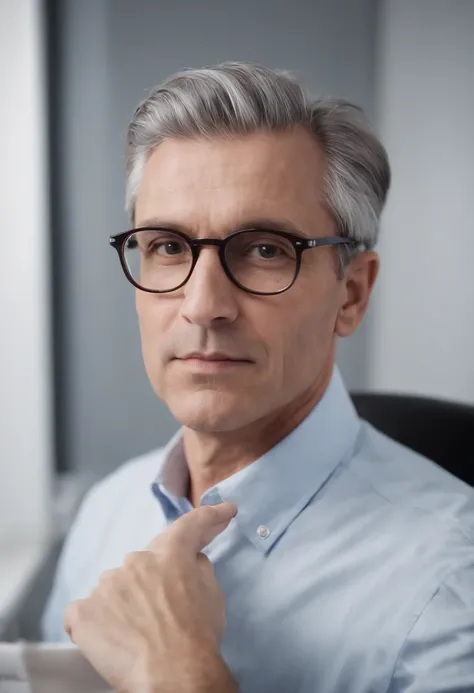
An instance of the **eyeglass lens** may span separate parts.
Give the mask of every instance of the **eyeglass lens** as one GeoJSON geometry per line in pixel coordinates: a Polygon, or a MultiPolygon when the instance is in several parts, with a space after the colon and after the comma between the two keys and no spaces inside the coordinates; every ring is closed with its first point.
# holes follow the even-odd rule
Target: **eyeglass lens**
{"type": "MultiPolygon", "coordinates": [[[[235,235],[227,244],[225,252],[225,261],[232,277],[243,287],[251,291],[266,293],[278,292],[291,284],[295,276],[297,264],[296,252],[291,242],[277,234],[263,230],[261,231],[245,231],[235,235]]],[[[138,285],[145,289],[155,291],[171,291],[177,288],[188,278],[193,262],[192,248],[182,237],[170,231],[160,230],[139,230],[129,236],[124,246],[124,257],[131,276],[138,285]]]]}

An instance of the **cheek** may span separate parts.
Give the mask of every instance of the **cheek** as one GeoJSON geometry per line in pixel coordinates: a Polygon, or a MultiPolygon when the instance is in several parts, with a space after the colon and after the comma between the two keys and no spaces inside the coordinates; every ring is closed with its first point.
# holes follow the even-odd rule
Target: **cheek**
{"type": "Polygon", "coordinates": [[[265,347],[266,377],[271,379],[279,387],[288,380],[292,378],[301,365],[301,359],[303,352],[314,352],[318,331],[315,327],[315,311],[306,309],[300,302],[293,300],[283,302],[283,294],[278,301],[269,302],[262,308],[247,316],[255,338],[265,347]]]}
{"type": "Polygon", "coordinates": [[[280,323],[275,335],[275,339],[279,339],[282,344],[281,348],[284,355],[284,368],[289,373],[303,373],[307,376],[309,371],[317,371],[328,352],[332,347],[335,334],[334,330],[337,313],[337,302],[330,293],[318,292],[314,291],[303,294],[285,312],[285,318],[280,323]],[[308,296],[315,297],[308,300],[308,296]]]}
{"type": "Polygon", "coordinates": [[[164,337],[168,329],[167,325],[172,321],[172,317],[170,308],[166,306],[165,302],[161,299],[151,294],[146,294],[140,292],[136,299],[136,307],[141,339],[142,351],[145,362],[146,368],[159,365],[160,361],[161,347],[164,342],[164,337]]]}
{"type": "Polygon", "coordinates": [[[313,362],[317,361],[320,344],[320,331],[316,320],[314,314],[309,314],[303,317],[301,314],[288,320],[283,331],[284,337],[284,364],[286,372],[294,375],[297,372],[307,371],[307,364],[313,362]]]}

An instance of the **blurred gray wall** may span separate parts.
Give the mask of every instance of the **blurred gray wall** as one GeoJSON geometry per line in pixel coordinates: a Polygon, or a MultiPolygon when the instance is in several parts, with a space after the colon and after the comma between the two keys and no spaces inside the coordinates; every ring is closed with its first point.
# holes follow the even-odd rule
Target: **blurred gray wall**
{"type": "Polygon", "coordinates": [[[467,0],[446,1],[442,0],[383,0],[379,18],[379,68],[376,83],[378,120],[383,139],[391,156],[393,183],[382,225],[380,248],[382,270],[372,304],[371,356],[368,383],[371,389],[420,394],[474,404],[474,276],[472,271],[474,252],[474,147],[473,124],[474,102],[474,2],[467,0]]]}
{"type": "MultiPolygon", "coordinates": [[[[313,92],[346,97],[373,113],[376,0],[242,0],[233,3],[220,0],[175,0],[172,4],[163,0],[56,0],[56,41],[53,53],[54,100],[53,137],[55,174],[54,207],[56,260],[55,295],[57,315],[56,374],[58,378],[58,416],[61,429],[59,454],[66,467],[102,476],[132,456],[164,443],[178,425],[153,393],[143,370],[134,305],[134,292],[121,273],[115,252],[108,247],[108,235],[129,228],[123,208],[124,132],[137,103],[156,84],[180,68],[200,66],[226,60],[250,60],[295,71],[313,92]]],[[[366,382],[367,324],[357,335],[341,345],[338,360],[350,388],[363,388],[366,382]]]]}

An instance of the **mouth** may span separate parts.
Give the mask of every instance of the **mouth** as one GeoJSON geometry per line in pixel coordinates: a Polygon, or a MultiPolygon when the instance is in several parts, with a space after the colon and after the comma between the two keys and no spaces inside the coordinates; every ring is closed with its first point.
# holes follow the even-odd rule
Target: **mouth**
{"type": "Polygon", "coordinates": [[[197,353],[192,353],[182,357],[175,359],[189,370],[197,370],[205,372],[217,372],[239,368],[250,365],[252,362],[247,359],[241,359],[220,353],[205,354],[197,353]]]}

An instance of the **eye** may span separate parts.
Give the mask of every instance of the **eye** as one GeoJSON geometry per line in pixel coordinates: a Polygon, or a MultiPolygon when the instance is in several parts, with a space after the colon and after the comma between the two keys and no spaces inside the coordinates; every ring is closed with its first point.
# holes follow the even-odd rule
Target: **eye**
{"type": "Polygon", "coordinates": [[[272,266],[277,263],[295,259],[295,251],[293,246],[289,240],[282,236],[266,231],[257,232],[253,231],[244,232],[236,234],[230,242],[227,250],[228,260],[232,255],[235,261],[238,258],[250,262],[257,263],[263,268],[264,265],[272,266]]]}
{"type": "Polygon", "coordinates": [[[255,245],[249,249],[249,253],[256,257],[260,259],[272,259],[281,255],[284,254],[283,249],[273,244],[267,243],[255,245]]]}
{"type": "Polygon", "coordinates": [[[156,240],[150,244],[150,251],[163,256],[172,256],[179,255],[180,253],[185,251],[185,246],[181,241],[173,239],[174,240],[156,240]]]}

